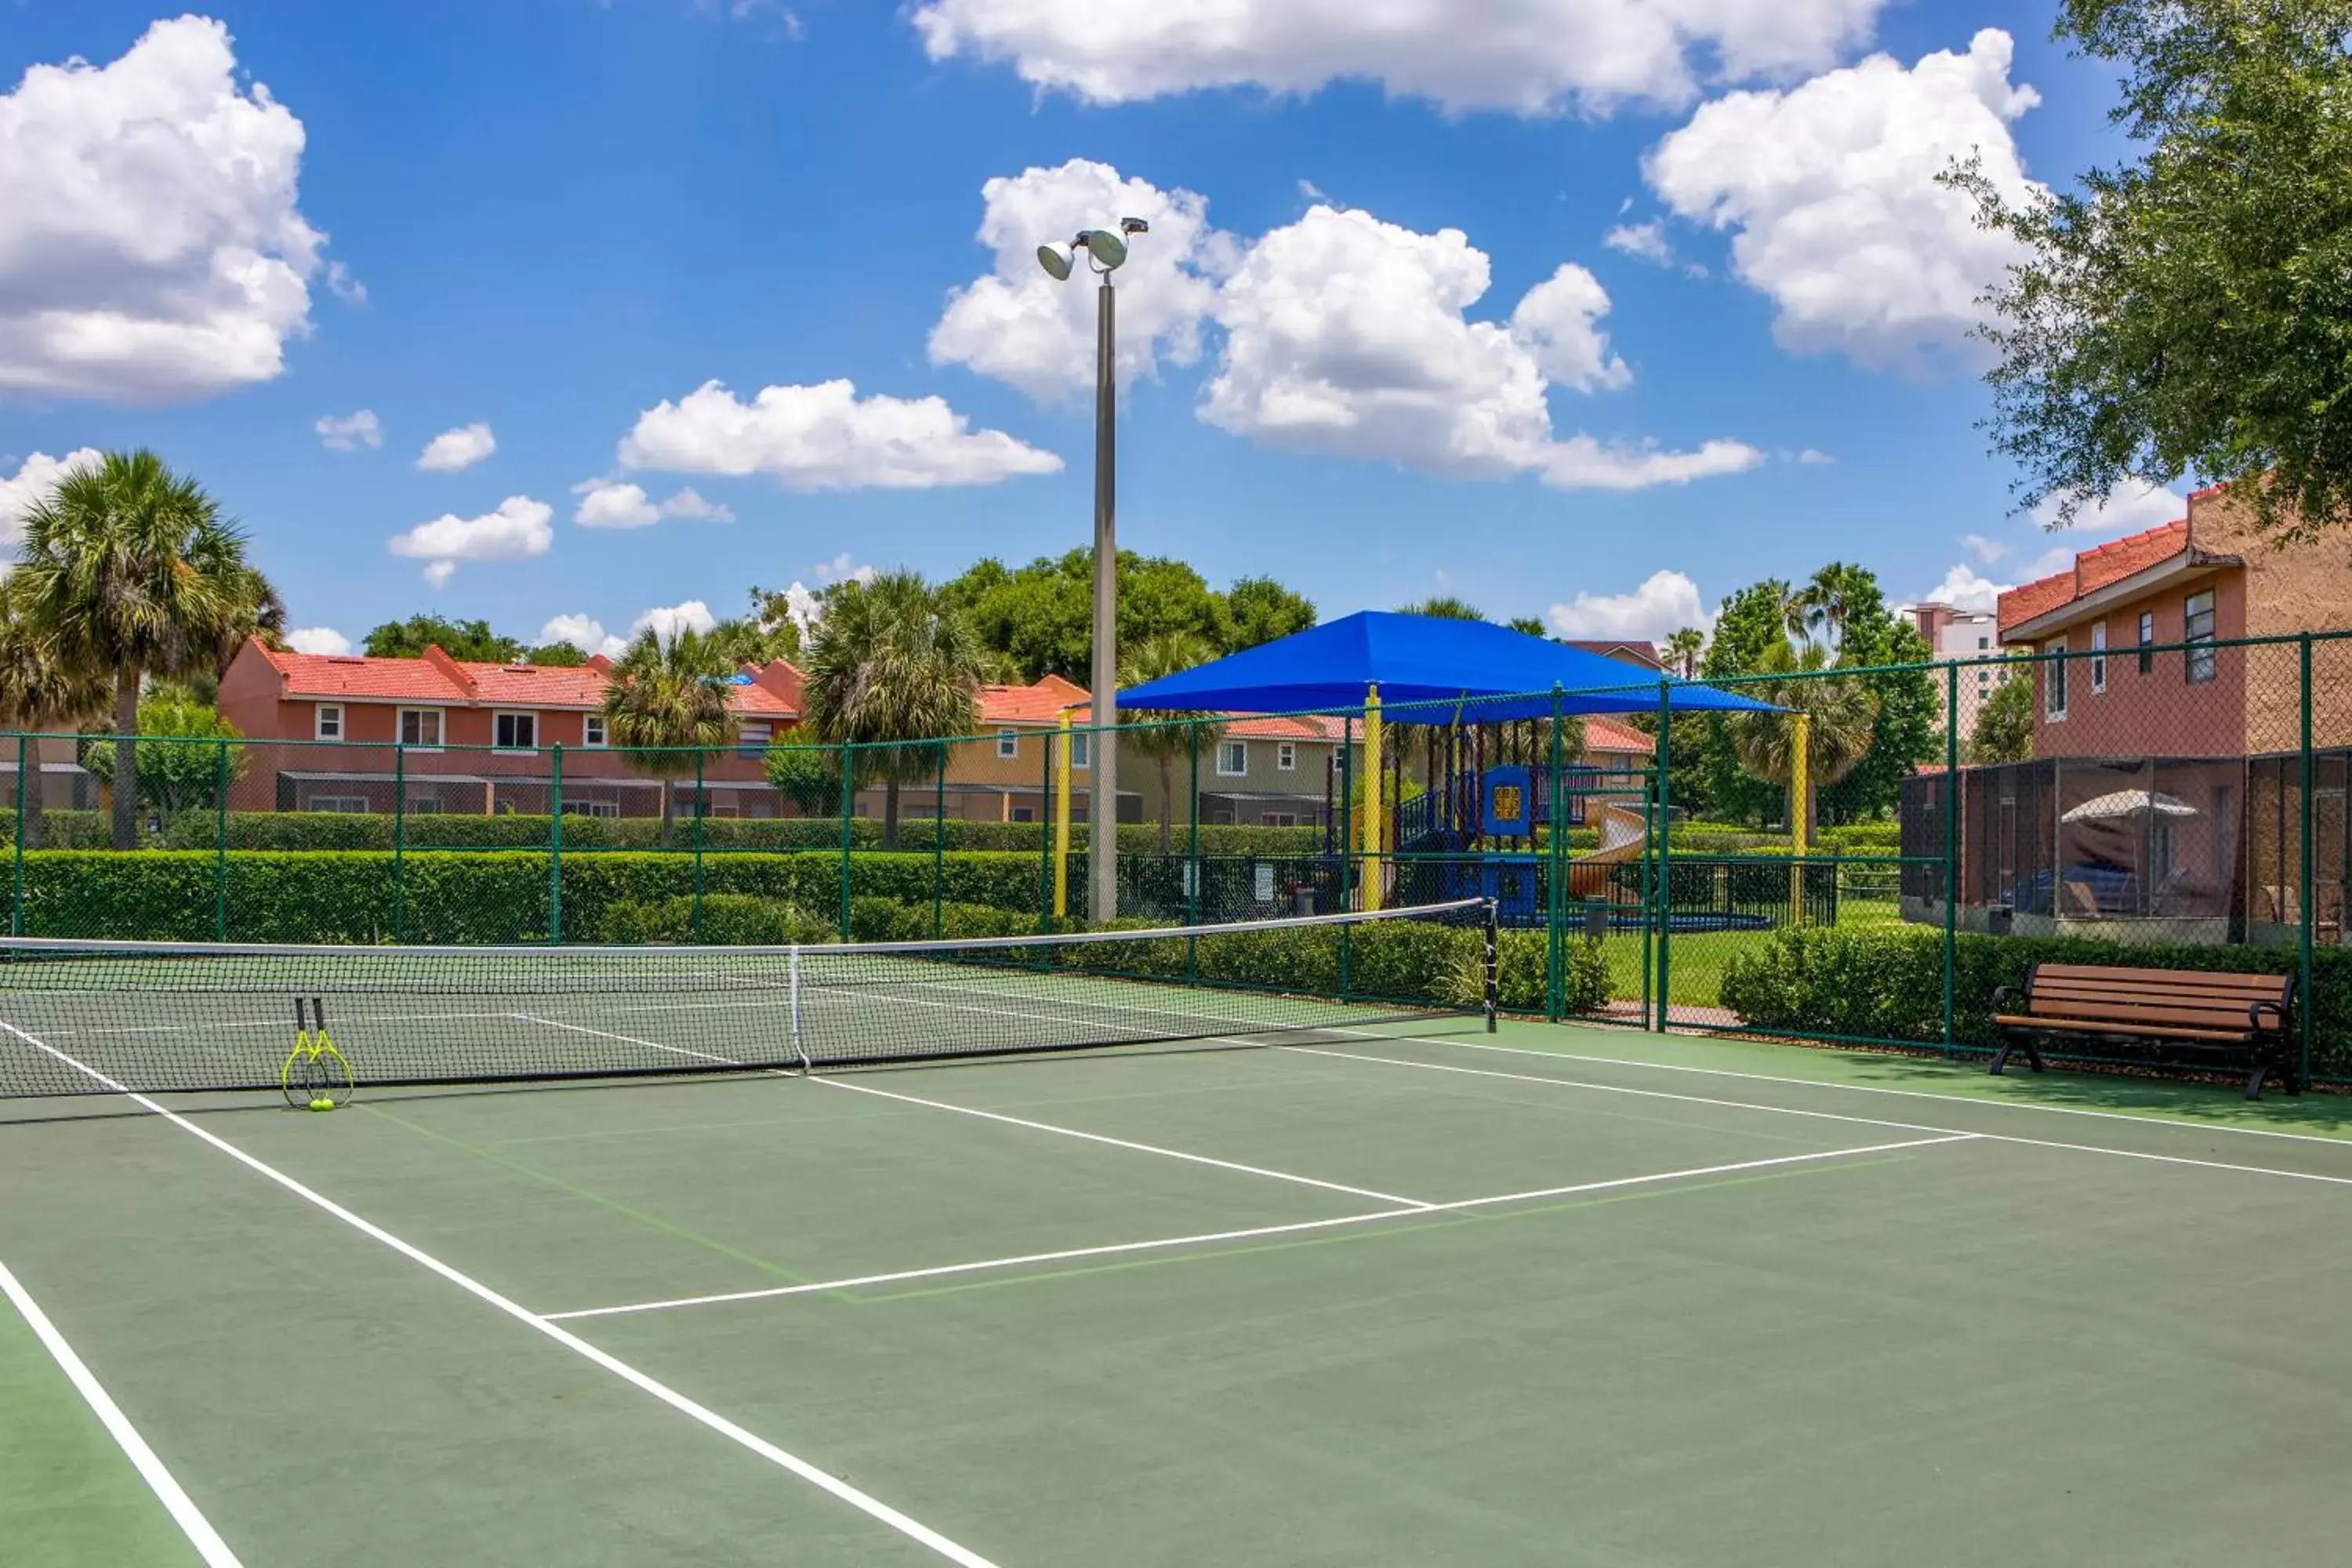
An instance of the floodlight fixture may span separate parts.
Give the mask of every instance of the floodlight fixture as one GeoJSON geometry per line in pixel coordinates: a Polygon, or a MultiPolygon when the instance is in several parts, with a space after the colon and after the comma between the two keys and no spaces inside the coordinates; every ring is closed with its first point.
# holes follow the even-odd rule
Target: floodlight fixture
{"type": "Polygon", "coordinates": [[[1099,270],[1106,272],[1116,270],[1128,258],[1128,246],[1118,234],[1108,230],[1091,230],[1084,236],[1083,242],[1087,250],[1099,270]]]}
{"type": "Polygon", "coordinates": [[[1146,234],[1150,230],[1147,221],[1141,218],[1133,216],[1121,217],[1119,226],[1123,235],[1134,235],[1146,234]]]}
{"type": "Polygon", "coordinates": [[[1042,268],[1056,280],[1066,280],[1072,274],[1072,257],[1058,247],[1048,244],[1037,247],[1036,255],[1042,268]]]}

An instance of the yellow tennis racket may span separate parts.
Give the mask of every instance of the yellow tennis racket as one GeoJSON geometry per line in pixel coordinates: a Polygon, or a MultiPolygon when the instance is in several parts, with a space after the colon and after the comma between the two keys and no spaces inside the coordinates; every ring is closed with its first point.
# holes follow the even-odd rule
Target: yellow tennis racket
{"type": "Polygon", "coordinates": [[[356,1089],[352,1065],[329,1037],[322,999],[313,998],[307,1004],[296,997],[297,1032],[294,1047],[281,1070],[281,1089],[289,1106],[314,1110],[331,1110],[350,1102],[356,1089]]]}

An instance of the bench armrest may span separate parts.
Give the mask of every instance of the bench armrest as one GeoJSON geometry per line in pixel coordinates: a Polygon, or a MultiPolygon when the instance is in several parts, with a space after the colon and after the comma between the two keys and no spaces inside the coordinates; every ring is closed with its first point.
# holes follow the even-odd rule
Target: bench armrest
{"type": "Polygon", "coordinates": [[[2257,1031],[2269,1030],[2284,1034],[2288,1027],[2289,1015],[2287,1009],[2279,1003],[2259,1001],[2249,1004],[2250,1026],[2257,1031]],[[2276,1023],[2269,1025],[2264,1024],[2263,1016],[2267,1013],[2275,1016],[2276,1023]]]}
{"type": "Polygon", "coordinates": [[[1993,1011],[1997,1013],[2011,1012],[2014,1003],[2021,1000],[2031,1000],[2028,996],[2011,986],[2004,984],[1996,988],[1991,999],[1993,1011]]]}

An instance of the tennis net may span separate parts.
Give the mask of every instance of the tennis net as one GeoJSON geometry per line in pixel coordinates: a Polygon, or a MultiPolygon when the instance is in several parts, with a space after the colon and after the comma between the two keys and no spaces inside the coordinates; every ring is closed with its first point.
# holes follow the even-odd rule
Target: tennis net
{"type": "Polygon", "coordinates": [[[1465,900],[1382,911],[1194,927],[932,942],[772,947],[364,947],[0,939],[0,1097],[284,1089],[298,1033],[297,1003],[313,1006],[359,1087],[772,1070],[1204,1039],[1241,1040],[1362,1026],[1421,1014],[1493,1013],[1494,942],[1488,903],[1465,900]]]}

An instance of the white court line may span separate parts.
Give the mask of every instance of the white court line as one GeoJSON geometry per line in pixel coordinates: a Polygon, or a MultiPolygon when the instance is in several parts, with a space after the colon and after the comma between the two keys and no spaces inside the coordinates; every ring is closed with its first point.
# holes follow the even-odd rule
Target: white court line
{"type": "MultiPolygon", "coordinates": [[[[1341,1193],[1412,1210],[1427,1210],[1438,1206],[1418,1199],[1131,1141],[832,1079],[812,1077],[813,1083],[1100,1144],[1255,1176],[1341,1193]]],[[[511,1016],[542,1025],[653,1049],[725,1064],[732,1060],[721,1056],[518,1012],[511,1016]]]]}
{"type": "Polygon", "coordinates": [[[0,1290],[15,1307],[196,1551],[206,1568],[242,1568],[238,1559],[16,1276],[0,1261],[0,1290]]]}
{"type": "MultiPolygon", "coordinates": [[[[1311,1047],[1274,1045],[1269,1049],[1391,1067],[1533,1083],[1605,1093],[1922,1132],[1951,1132],[1956,1130],[1927,1124],[1732,1100],[1663,1090],[1640,1089],[1581,1079],[1423,1062],[1311,1047]]],[[[1992,1132],[1977,1132],[1969,1135],[1988,1142],[2070,1151],[2174,1165],[2352,1187],[2352,1177],[2256,1166],[1992,1132]]],[[[1978,1102],[1954,1100],[1951,1103],[1973,1104],[1978,1102]]]]}
{"type": "Polygon", "coordinates": [[[323,1195],[217,1135],[3,1020],[0,1027],[222,1152],[344,1224],[416,1263],[490,1306],[665,1404],[705,1427],[846,1503],[962,1568],[997,1568],[990,1561],[832,1474],[760,1436],[323,1195]]]}
{"type": "MultiPolygon", "coordinates": [[[[1975,1096],[1795,1078],[1731,1069],[1505,1046],[1440,1036],[1423,1037],[1457,1048],[1775,1083],[1813,1089],[1822,1089],[2105,1120],[2189,1131],[2223,1133],[2313,1143],[2352,1151],[2352,1138],[2189,1121],[2170,1117],[2042,1104],[1995,1096],[1975,1096]]],[[[1369,1034],[1366,1037],[1385,1038],[1399,1037],[1369,1034]]]]}
{"type": "Polygon", "coordinates": [[[1384,1210],[1368,1214],[1076,1248],[917,1268],[807,1284],[767,1288],[550,1313],[549,1321],[565,1321],[635,1314],[682,1308],[783,1298],[1050,1263],[1184,1248],[1199,1246],[1361,1226],[1540,1200],[1664,1184],[1969,1141],[1978,1134],[1950,1133],[1942,1136],[1781,1156],[1384,1210]]]}

